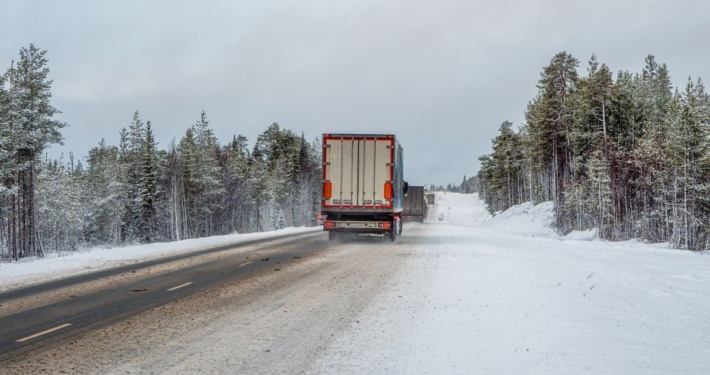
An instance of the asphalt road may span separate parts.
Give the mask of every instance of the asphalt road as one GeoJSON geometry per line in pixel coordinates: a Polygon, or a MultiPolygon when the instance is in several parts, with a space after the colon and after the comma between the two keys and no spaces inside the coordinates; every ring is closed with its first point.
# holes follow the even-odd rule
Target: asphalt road
{"type": "Polygon", "coordinates": [[[0,294],[0,306],[29,299],[35,296],[51,294],[56,290],[69,288],[168,263],[222,252],[226,255],[203,262],[187,262],[186,266],[155,274],[143,272],[144,277],[115,282],[86,294],[53,298],[51,303],[0,317],[0,363],[7,358],[32,352],[34,346],[42,346],[46,340],[66,340],[79,333],[119,321],[152,308],[158,307],[248,276],[256,271],[271,269],[275,271],[291,262],[296,262],[331,245],[323,231],[251,241],[204,250],[73,277],[0,294]],[[229,253],[230,250],[249,247],[253,249],[229,253]]]}

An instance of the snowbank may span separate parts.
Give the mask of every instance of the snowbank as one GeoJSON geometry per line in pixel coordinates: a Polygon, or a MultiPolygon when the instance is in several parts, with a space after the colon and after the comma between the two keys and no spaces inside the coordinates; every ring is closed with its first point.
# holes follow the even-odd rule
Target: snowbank
{"type": "Polygon", "coordinates": [[[429,210],[427,222],[432,223],[451,223],[457,225],[470,226],[479,225],[489,216],[486,211],[484,203],[478,198],[478,194],[465,194],[436,192],[436,205],[429,205],[429,210]]]}
{"type": "Polygon", "coordinates": [[[550,201],[534,205],[529,202],[514,206],[503,212],[496,215],[484,222],[484,227],[527,235],[553,237],[558,236],[551,227],[554,217],[554,203],[550,201]]]}
{"type": "MultiPolygon", "coordinates": [[[[693,252],[667,249],[667,245],[632,242],[588,242],[594,231],[570,233],[562,242],[547,225],[552,220],[552,203],[520,205],[476,225],[464,226],[460,222],[477,223],[475,217],[485,217],[482,204],[472,197],[449,195],[448,201],[469,206],[451,206],[452,225],[422,225],[415,244],[396,248],[396,262],[405,262],[382,292],[325,351],[314,365],[314,373],[367,374],[709,374],[710,350],[707,344],[710,333],[710,258],[693,252]],[[457,217],[457,213],[472,214],[468,220],[457,217]],[[554,234],[549,237],[525,234],[554,234]]],[[[435,213],[448,213],[448,206],[438,204],[435,213]]]]}
{"type": "Polygon", "coordinates": [[[583,231],[579,231],[575,230],[564,236],[559,239],[563,240],[569,240],[588,241],[592,241],[598,239],[598,230],[596,228],[583,231]]]}
{"type": "Polygon", "coordinates": [[[478,226],[513,233],[530,236],[559,237],[551,227],[554,217],[554,203],[550,201],[535,205],[529,202],[514,206],[503,212],[499,212],[492,216],[488,214],[484,204],[477,193],[471,194],[448,193],[438,192],[435,206],[429,206],[428,223],[448,223],[459,226],[478,226]]]}
{"type": "Polygon", "coordinates": [[[0,292],[31,284],[45,282],[78,274],[96,271],[163,257],[207,249],[213,247],[288,234],[305,233],[323,229],[301,227],[303,228],[287,228],[279,231],[244,234],[236,234],[162,243],[156,243],[145,245],[104,249],[96,249],[86,252],[66,254],[48,254],[44,259],[27,258],[15,263],[0,263],[0,292]]]}

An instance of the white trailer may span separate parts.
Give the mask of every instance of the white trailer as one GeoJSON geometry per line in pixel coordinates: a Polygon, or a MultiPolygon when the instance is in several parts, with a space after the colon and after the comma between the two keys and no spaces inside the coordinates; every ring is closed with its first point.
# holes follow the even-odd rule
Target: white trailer
{"type": "Polygon", "coordinates": [[[323,189],[321,213],[325,218],[324,227],[332,239],[339,233],[372,233],[389,234],[393,242],[401,231],[402,196],[407,184],[403,181],[403,150],[393,135],[355,134],[323,134],[323,189]]]}

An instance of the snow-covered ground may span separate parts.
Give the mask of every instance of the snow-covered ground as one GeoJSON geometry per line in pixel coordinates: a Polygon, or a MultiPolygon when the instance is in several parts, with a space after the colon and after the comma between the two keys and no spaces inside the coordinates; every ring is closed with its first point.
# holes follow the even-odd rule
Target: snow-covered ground
{"type": "Polygon", "coordinates": [[[104,249],[95,249],[85,252],[62,254],[50,253],[44,259],[30,258],[23,259],[19,262],[7,263],[0,263],[0,292],[32,284],[45,282],[73,275],[101,270],[163,257],[181,254],[229,244],[237,244],[241,242],[289,234],[304,233],[316,230],[323,230],[319,228],[289,228],[277,231],[246,234],[236,234],[163,243],[104,249]]]}
{"type": "Polygon", "coordinates": [[[315,373],[403,374],[709,374],[710,369],[710,256],[685,251],[669,250],[665,244],[651,245],[631,242],[617,243],[590,240],[589,235],[561,240],[546,225],[551,219],[551,205],[519,205],[491,219],[477,195],[441,194],[428,222],[440,224],[425,226],[422,238],[408,254],[406,266],[393,280],[390,287],[361,313],[356,324],[336,341],[316,363],[315,373]],[[443,224],[448,221],[449,207],[452,225],[443,224]]]}
{"type": "Polygon", "coordinates": [[[19,357],[2,369],[9,373],[34,373],[43,370],[71,373],[113,373],[386,374],[709,374],[710,364],[710,255],[674,250],[664,244],[616,243],[594,240],[594,233],[582,232],[560,239],[547,225],[551,219],[550,204],[540,206],[522,205],[491,218],[476,195],[447,194],[432,209],[426,223],[406,223],[402,237],[396,242],[369,240],[333,243],[321,251],[282,268],[278,273],[268,268],[248,279],[231,283],[146,312],[130,319],[85,333],[70,345],[47,346],[26,357],[19,357]]]}

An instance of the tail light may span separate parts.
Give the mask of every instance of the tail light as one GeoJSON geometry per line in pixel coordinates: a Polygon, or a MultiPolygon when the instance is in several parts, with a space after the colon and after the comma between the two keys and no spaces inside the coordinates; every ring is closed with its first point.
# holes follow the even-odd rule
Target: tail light
{"type": "Polygon", "coordinates": [[[390,223],[388,222],[380,222],[382,223],[378,223],[378,226],[382,228],[385,228],[386,229],[390,227],[390,223]]]}
{"type": "Polygon", "coordinates": [[[325,222],[325,227],[329,227],[329,228],[334,226],[334,223],[332,222],[325,222]]]}

